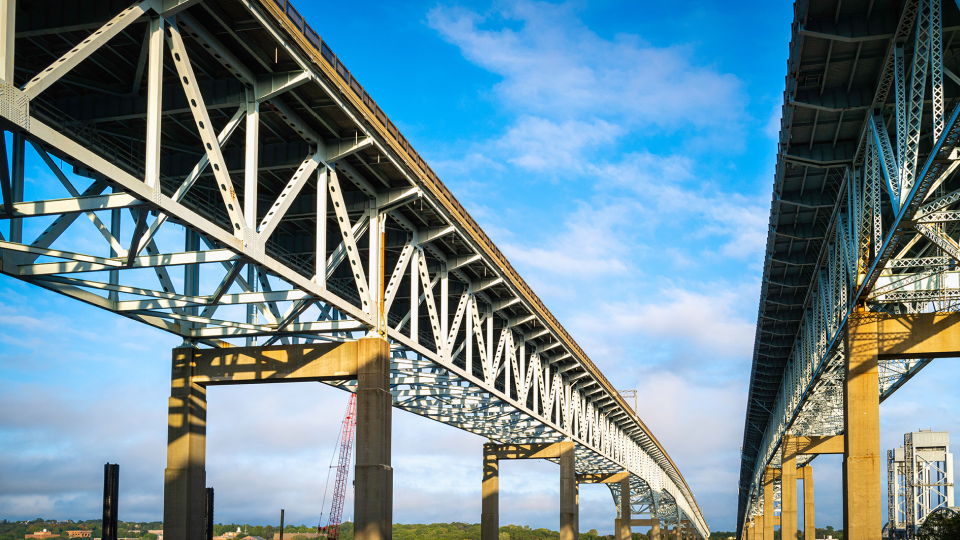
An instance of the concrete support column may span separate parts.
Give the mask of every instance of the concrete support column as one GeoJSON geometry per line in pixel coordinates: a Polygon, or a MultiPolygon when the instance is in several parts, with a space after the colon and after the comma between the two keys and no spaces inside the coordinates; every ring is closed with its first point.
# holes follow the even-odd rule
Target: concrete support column
{"type": "Polygon", "coordinates": [[[651,518],[654,519],[651,530],[649,534],[650,540],[660,540],[660,526],[659,521],[656,517],[656,515],[652,515],[651,518]]]}
{"type": "Polygon", "coordinates": [[[578,540],[579,536],[578,525],[578,515],[577,484],[575,466],[575,443],[571,441],[564,441],[559,443],[560,457],[560,525],[559,536],[561,540],[578,540]]]}
{"type": "Polygon", "coordinates": [[[773,540],[774,536],[774,521],[773,517],[774,503],[774,485],[777,469],[771,467],[767,467],[764,473],[764,512],[770,511],[770,515],[765,518],[763,522],[762,538],[765,540],[773,540]]]}
{"type": "Polygon", "coordinates": [[[781,471],[781,540],[796,540],[798,527],[797,514],[797,478],[796,455],[796,444],[791,436],[787,435],[783,439],[781,458],[782,467],[781,471]]]}
{"type": "Polygon", "coordinates": [[[812,466],[807,464],[803,469],[804,497],[804,536],[805,540],[816,540],[815,516],[814,493],[814,484],[812,466]]]}
{"type": "Polygon", "coordinates": [[[390,373],[390,344],[384,339],[374,337],[358,340],[358,369],[356,449],[357,462],[355,470],[355,539],[360,540],[390,540],[392,536],[392,508],[391,421],[392,398],[389,385],[390,373]]]}
{"type": "Polygon", "coordinates": [[[629,475],[620,482],[621,487],[620,514],[619,526],[615,536],[621,540],[630,540],[631,534],[631,528],[632,512],[630,504],[630,482],[629,475]]]}
{"type": "Polygon", "coordinates": [[[171,396],[169,399],[167,465],[164,476],[164,509],[163,516],[165,535],[168,540],[190,540],[203,538],[205,521],[205,443],[206,421],[206,389],[192,381],[193,349],[173,349],[171,396]]]}
{"type": "Polygon", "coordinates": [[[844,460],[843,464],[844,486],[844,537],[848,540],[881,540],[881,505],[882,465],[885,461],[880,452],[879,440],[878,315],[858,310],[849,317],[846,328],[845,339],[844,428],[844,460]]]}
{"type": "Polygon", "coordinates": [[[761,514],[755,518],[754,537],[758,540],[764,540],[764,516],[761,514]]]}
{"type": "Polygon", "coordinates": [[[481,540],[499,540],[499,464],[496,443],[486,443],[483,448],[482,510],[481,521],[481,540]]]}

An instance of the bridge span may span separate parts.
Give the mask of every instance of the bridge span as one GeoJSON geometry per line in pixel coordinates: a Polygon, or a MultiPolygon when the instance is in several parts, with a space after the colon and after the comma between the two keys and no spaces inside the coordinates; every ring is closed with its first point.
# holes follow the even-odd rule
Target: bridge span
{"type": "Polygon", "coordinates": [[[172,352],[168,461],[165,477],[164,526],[170,540],[202,538],[207,385],[315,380],[358,394],[356,532],[358,540],[392,537],[391,406],[486,437],[483,484],[483,539],[498,538],[498,460],[539,457],[560,463],[560,538],[577,538],[579,483],[606,482],[618,509],[617,537],[628,538],[631,526],[649,526],[683,538],[708,538],[708,527],[688,485],[662,445],[534,293],[294,4],[283,0],[0,0],[0,75],[2,221],[9,225],[0,234],[0,273],[182,337],[184,343],[172,352]],[[51,173],[28,179],[25,164],[33,160],[51,173]]]}
{"type": "Polygon", "coordinates": [[[879,405],[934,358],[960,355],[960,271],[960,210],[960,182],[955,173],[960,161],[960,11],[953,0],[799,0],[795,2],[770,220],[741,456],[738,538],[772,540],[776,525],[785,539],[798,531],[798,511],[803,513],[806,540],[815,538],[812,459],[823,453],[843,455],[844,536],[851,540],[880,539],[882,527],[882,468],[885,457],[879,446],[879,405]],[[802,478],[806,492],[804,508],[797,507],[797,480],[802,478]]]}

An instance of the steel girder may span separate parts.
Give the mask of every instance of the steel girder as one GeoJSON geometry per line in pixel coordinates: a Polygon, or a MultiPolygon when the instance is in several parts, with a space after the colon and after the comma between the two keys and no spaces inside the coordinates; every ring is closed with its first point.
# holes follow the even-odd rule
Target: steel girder
{"type": "MultiPolygon", "coordinates": [[[[14,133],[13,161],[2,163],[3,219],[10,224],[9,238],[0,237],[0,272],[182,337],[186,346],[207,347],[281,342],[354,340],[372,333],[388,338],[393,352],[391,387],[397,407],[504,443],[576,441],[578,473],[630,471],[637,508],[658,515],[666,522],[688,520],[703,538],[710,533],[692,493],[666,451],[439,181],[425,174],[426,165],[343,67],[305,47],[305,26],[279,9],[273,0],[146,0],[77,26],[50,32],[38,18],[18,21],[14,78],[0,82],[2,130],[14,133]],[[25,152],[37,153],[64,194],[58,198],[24,197],[25,152]],[[71,119],[60,107],[81,111],[84,120],[71,119]]],[[[353,383],[335,385],[352,392],[353,383]]]]}
{"type": "MultiPolygon", "coordinates": [[[[960,280],[956,271],[960,254],[960,213],[956,208],[960,184],[953,173],[960,164],[960,126],[957,87],[944,85],[943,73],[958,84],[954,37],[960,17],[955,2],[935,0],[910,0],[863,6],[833,1],[797,1],[774,196],[741,461],[738,531],[762,509],[762,473],[766,466],[780,467],[779,448],[784,435],[831,435],[843,432],[844,323],[858,304],[874,311],[905,313],[956,310],[960,280]],[[865,92],[854,84],[863,81],[873,85],[872,100],[863,106],[834,109],[830,134],[801,121],[813,98],[793,99],[811,80],[841,103],[858,105],[865,92]],[[846,50],[836,50],[837,37],[803,30],[811,25],[843,34],[855,28],[880,28],[879,20],[897,22],[875,39],[846,42],[846,50]],[[822,192],[831,194],[832,206],[794,210],[811,182],[822,192]],[[786,315],[774,299],[786,287],[803,300],[786,315]],[[831,140],[834,149],[847,145],[850,153],[812,156],[812,149],[831,140]],[[795,250],[803,250],[807,263],[799,271],[788,271],[781,261],[796,260],[795,250]],[[803,236],[784,234],[806,221],[813,231],[803,236]],[[860,61],[873,45],[876,61],[864,67],[860,61]],[[770,347],[773,332],[788,343],[770,347]],[[789,200],[779,202],[783,193],[791,193],[789,200]],[[851,55],[842,61],[831,54],[851,55]]],[[[888,397],[929,362],[928,358],[880,362],[880,402],[888,397]]],[[[798,459],[798,467],[813,459],[808,456],[798,459]]]]}

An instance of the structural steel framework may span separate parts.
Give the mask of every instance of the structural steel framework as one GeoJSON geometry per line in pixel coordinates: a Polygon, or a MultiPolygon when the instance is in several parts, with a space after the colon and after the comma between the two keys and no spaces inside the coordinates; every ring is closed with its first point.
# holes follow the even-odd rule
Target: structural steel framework
{"type": "MultiPolygon", "coordinates": [[[[741,458],[738,529],[741,534],[752,518],[762,514],[764,468],[779,467],[784,437],[843,434],[844,330],[855,309],[894,314],[958,311],[960,296],[960,208],[960,183],[954,173],[960,162],[960,110],[957,99],[960,94],[960,13],[955,2],[946,0],[797,0],[795,4],[770,222],[741,458]]],[[[887,398],[930,361],[922,357],[880,361],[880,402],[887,398]]],[[[797,459],[800,467],[815,457],[807,454],[797,459]]]]}
{"type": "Polygon", "coordinates": [[[885,538],[916,538],[918,528],[932,512],[942,508],[953,508],[954,504],[953,457],[949,449],[949,432],[920,431],[904,434],[904,446],[888,451],[887,472],[888,484],[888,522],[884,528],[885,538]]]}
{"type": "MultiPolygon", "coordinates": [[[[575,442],[577,473],[630,472],[633,513],[657,516],[665,526],[691,526],[701,538],[710,534],[693,494],[663,447],[450,193],[334,53],[291,4],[282,0],[0,0],[3,58],[0,85],[2,216],[10,230],[0,241],[2,273],[183,337],[185,346],[208,347],[350,341],[372,333],[390,340],[392,359],[393,406],[505,443],[575,442]],[[26,171],[27,153],[38,155],[45,169],[26,171]]],[[[357,383],[331,383],[353,392],[357,383]]],[[[620,496],[618,483],[611,487],[615,505],[620,496]]]]}

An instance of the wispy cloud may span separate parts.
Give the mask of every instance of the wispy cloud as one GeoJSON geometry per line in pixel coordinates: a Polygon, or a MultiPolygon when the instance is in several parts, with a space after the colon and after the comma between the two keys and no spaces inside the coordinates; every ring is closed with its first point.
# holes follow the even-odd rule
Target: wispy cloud
{"type": "Polygon", "coordinates": [[[625,242],[626,238],[621,232],[632,223],[631,214],[637,210],[630,201],[599,207],[594,207],[583,203],[551,237],[535,245],[512,242],[503,243],[503,248],[511,260],[529,268],[534,268],[542,272],[572,278],[595,280],[611,275],[622,275],[629,271],[632,247],[625,242]]]}
{"type": "Polygon", "coordinates": [[[612,143],[625,131],[620,127],[598,119],[588,121],[568,120],[561,122],[556,122],[539,117],[523,116],[496,142],[496,146],[509,162],[523,169],[561,174],[579,173],[585,169],[586,152],[599,146],[612,143]]]}
{"type": "Polygon", "coordinates": [[[576,6],[570,3],[556,4],[546,2],[518,1],[486,14],[459,7],[438,6],[428,13],[427,21],[445,40],[459,47],[466,59],[504,78],[494,89],[506,106],[555,118],[593,116],[599,112],[601,118],[615,118],[628,125],[651,125],[670,130],[685,127],[729,126],[738,120],[743,103],[738,78],[709,66],[698,65],[693,60],[693,49],[686,46],[655,47],[637,35],[619,34],[612,39],[603,39],[579,20],[576,6]]]}

